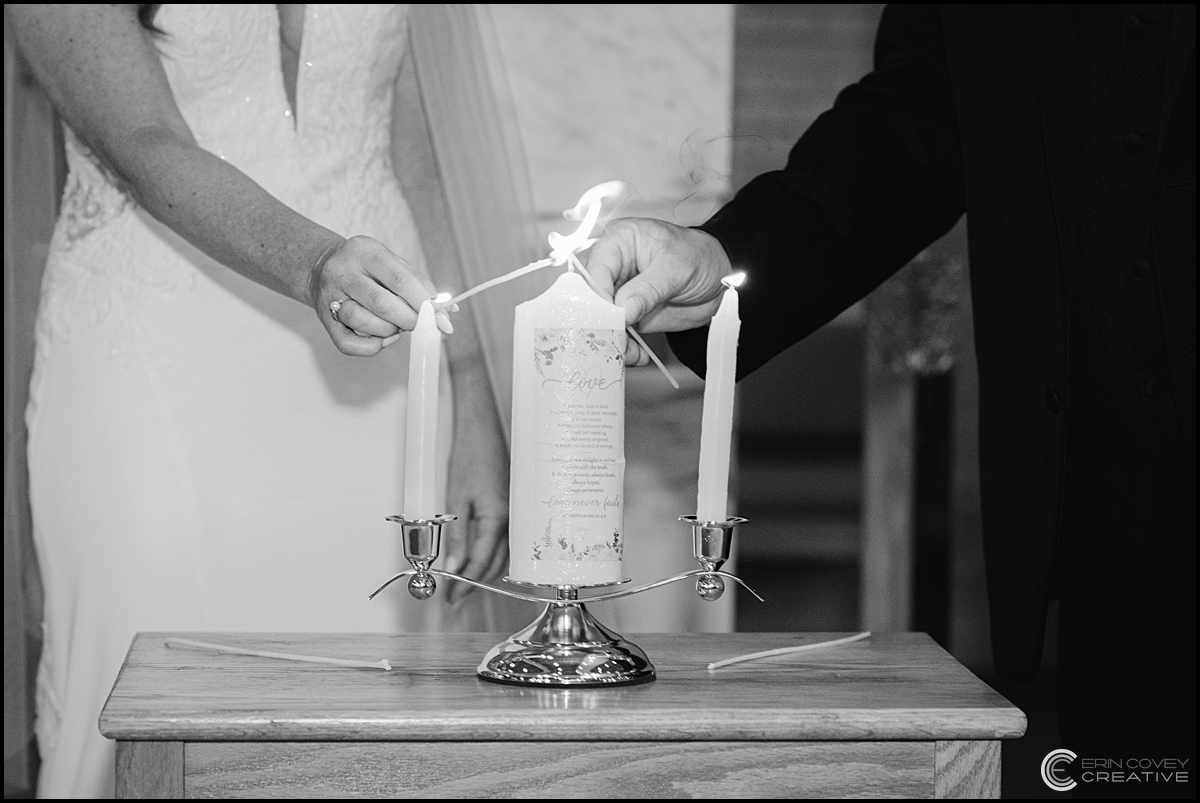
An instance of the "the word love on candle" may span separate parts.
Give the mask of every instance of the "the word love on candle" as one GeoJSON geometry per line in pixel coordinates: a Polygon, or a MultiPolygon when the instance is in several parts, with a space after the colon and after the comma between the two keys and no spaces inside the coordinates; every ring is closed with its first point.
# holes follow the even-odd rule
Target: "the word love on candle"
{"type": "Polygon", "coordinates": [[[442,346],[442,335],[437,323],[434,301],[445,301],[440,297],[422,302],[415,327],[411,334],[406,429],[403,513],[408,521],[434,519],[438,513],[435,506],[437,429],[438,425],[438,385],[442,346]]]}
{"type": "Polygon", "coordinates": [[[742,272],[721,280],[726,287],[719,307],[710,324],[707,345],[707,365],[703,403],[696,517],[700,521],[725,521],[727,517],[728,486],[734,406],[737,348],[740,326],[737,289],[746,277],[742,272]]]}

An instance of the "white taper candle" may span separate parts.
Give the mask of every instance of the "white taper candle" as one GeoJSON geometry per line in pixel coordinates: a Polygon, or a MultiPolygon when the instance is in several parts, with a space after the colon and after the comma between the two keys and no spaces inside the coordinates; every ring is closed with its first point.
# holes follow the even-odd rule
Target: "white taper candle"
{"type": "Polygon", "coordinates": [[[724,281],[727,286],[717,312],[711,321],[707,343],[707,364],[703,403],[696,517],[702,521],[723,521],[727,519],[727,503],[733,417],[737,348],[740,325],[736,284],[740,282],[741,274],[724,281]]]}
{"type": "Polygon", "coordinates": [[[417,324],[411,334],[409,371],[407,391],[408,398],[403,513],[407,519],[433,519],[437,514],[435,507],[435,481],[438,414],[438,385],[441,356],[442,335],[437,325],[433,304],[427,299],[420,307],[417,324]]]}

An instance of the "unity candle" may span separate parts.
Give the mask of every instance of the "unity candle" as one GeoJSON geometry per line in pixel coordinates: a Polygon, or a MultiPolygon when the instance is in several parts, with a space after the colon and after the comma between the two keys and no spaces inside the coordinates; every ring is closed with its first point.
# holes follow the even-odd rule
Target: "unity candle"
{"type": "Polygon", "coordinates": [[[722,281],[727,286],[717,311],[710,324],[707,343],[707,360],[701,424],[701,439],[696,516],[699,521],[725,521],[727,517],[728,480],[730,463],[737,347],[740,325],[737,287],[745,274],[736,274],[722,281]]]}
{"type": "Polygon", "coordinates": [[[598,296],[576,272],[564,273],[545,293],[515,307],[509,544],[511,580],[548,585],[595,585],[621,581],[624,451],[624,378],[625,318],[623,309],[598,296]]]}
{"type": "Polygon", "coordinates": [[[430,300],[425,300],[420,307],[417,324],[411,334],[409,372],[407,389],[408,399],[406,430],[403,516],[409,520],[434,518],[437,514],[435,507],[435,483],[438,406],[438,385],[441,354],[441,333],[437,325],[434,307],[430,300]]]}

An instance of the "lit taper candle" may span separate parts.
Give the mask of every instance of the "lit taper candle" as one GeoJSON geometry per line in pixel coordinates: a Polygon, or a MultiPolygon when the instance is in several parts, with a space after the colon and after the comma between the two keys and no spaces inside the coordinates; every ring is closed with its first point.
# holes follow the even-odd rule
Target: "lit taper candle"
{"type": "Polygon", "coordinates": [[[696,517],[701,521],[726,521],[736,369],[737,348],[740,326],[737,286],[741,284],[745,274],[739,273],[722,280],[726,288],[718,309],[710,324],[707,345],[707,364],[703,405],[696,517]]]}
{"type": "Polygon", "coordinates": [[[409,372],[407,392],[408,396],[403,513],[408,520],[433,519],[437,514],[435,507],[435,482],[438,415],[438,386],[442,339],[432,301],[426,299],[420,307],[417,324],[411,334],[409,372]]]}

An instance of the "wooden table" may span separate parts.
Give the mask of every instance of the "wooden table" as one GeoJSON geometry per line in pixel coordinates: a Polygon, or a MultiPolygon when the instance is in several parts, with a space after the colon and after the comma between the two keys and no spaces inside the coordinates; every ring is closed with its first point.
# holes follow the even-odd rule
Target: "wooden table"
{"type": "Polygon", "coordinates": [[[657,681],[641,685],[600,689],[542,689],[493,684],[475,677],[476,665],[501,634],[382,635],[182,633],[138,634],[100,717],[100,731],[117,742],[117,794],[124,797],[631,797],[999,797],[1001,740],[1023,735],[1026,716],[921,633],[883,634],[842,646],[747,662],[709,671],[707,663],[740,654],[825,640],[845,633],[625,634],[646,651],[657,668],[657,681]],[[170,636],[259,650],[391,662],[393,670],[347,668],[164,646],[170,636]]]}

